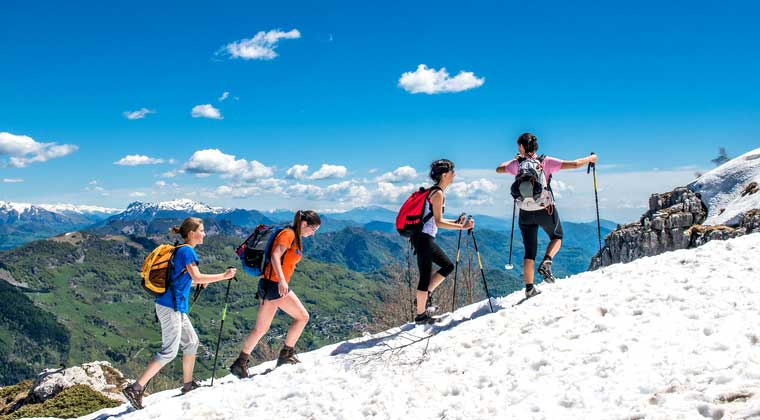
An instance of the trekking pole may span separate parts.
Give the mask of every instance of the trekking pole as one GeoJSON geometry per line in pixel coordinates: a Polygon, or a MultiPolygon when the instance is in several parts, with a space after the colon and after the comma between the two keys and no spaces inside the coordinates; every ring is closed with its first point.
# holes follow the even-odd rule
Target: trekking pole
{"type": "Polygon", "coordinates": [[[509,256],[509,260],[505,267],[506,270],[512,270],[514,267],[512,263],[512,251],[513,247],[514,227],[516,207],[516,199],[514,199],[513,204],[513,212],[511,232],[510,239],[509,256]]]}
{"type": "MultiPolygon", "coordinates": [[[[476,237],[474,233],[472,228],[468,230],[468,235],[472,236],[473,243],[476,253],[481,274],[485,290],[487,295],[489,306],[491,313],[494,313],[493,308],[491,302],[490,294],[488,290],[487,282],[485,276],[481,258],[479,252],[476,237]]],[[[467,220],[472,220],[471,214],[467,220]]]]}
{"type": "MultiPolygon", "coordinates": [[[[595,197],[596,212],[597,220],[598,233],[599,253],[600,262],[601,264],[602,253],[601,232],[599,210],[597,184],[595,165],[595,163],[589,162],[587,170],[587,175],[593,168],[593,181],[595,197]]],[[[592,155],[596,154],[593,151],[591,154],[592,155]]]]}
{"type": "MultiPolygon", "coordinates": [[[[459,259],[460,259],[460,249],[462,233],[461,228],[459,231],[458,238],[456,255],[455,270],[454,285],[452,303],[452,313],[455,309],[456,303],[457,282],[459,259]]],[[[462,220],[467,216],[463,212],[457,220],[458,221],[462,220]]]]}
{"type": "MultiPolygon", "coordinates": [[[[236,276],[228,280],[228,283],[225,296],[224,305],[221,315],[221,321],[218,338],[216,345],[215,355],[212,376],[211,386],[213,386],[217,364],[219,350],[222,331],[224,323],[226,316],[230,287],[232,283],[232,280],[236,280],[236,276]]],[[[228,269],[235,268],[233,267],[228,267],[228,269]]]]}

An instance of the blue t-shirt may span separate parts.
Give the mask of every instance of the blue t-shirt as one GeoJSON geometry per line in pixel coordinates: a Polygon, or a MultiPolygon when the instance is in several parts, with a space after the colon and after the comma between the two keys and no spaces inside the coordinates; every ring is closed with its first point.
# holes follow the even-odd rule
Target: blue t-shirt
{"type": "Polygon", "coordinates": [[[192,281],[191,277],[187,271],[182,272],[188,264],[194,263],[199,266],[199,262],[197,254],[194,248],[190,246],[181,246],[175,251],[172,270],[170,274],[172,279],[171,288],[175,291],[168,290],[162,295],[156,298],[155,303],[174,309],[175,305],[173,299],[176,299],[176,310],[183,313],[187,313],[189,308],[188,304],[192,281]]]}

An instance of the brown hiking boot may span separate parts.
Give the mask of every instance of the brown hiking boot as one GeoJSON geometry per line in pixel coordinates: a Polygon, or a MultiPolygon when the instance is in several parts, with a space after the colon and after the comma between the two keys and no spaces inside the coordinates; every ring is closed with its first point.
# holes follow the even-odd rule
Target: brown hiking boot
{"type": "Polygon", "coordinates": [[[229,367],[230,372],[239,378],[244,379],[248,377],[249,375],[247,368],[247,360],[239,358],[229,367]]]}
{"type": "Polygon", "coordinates": [[[144,389],[139,391],[134,388],[135,383],[124,388],[122,391],[123,394],[134,408],[139,410],[144,408],[142,404],[144,389]]]}
{"type": "Polygon", "coordinates": [[[286,346],[283,346],[279,354],[276,366],[278,367],[284,364],[296,364],[301,362],[298,359],[295,354],[294,348],[286,346]]]}

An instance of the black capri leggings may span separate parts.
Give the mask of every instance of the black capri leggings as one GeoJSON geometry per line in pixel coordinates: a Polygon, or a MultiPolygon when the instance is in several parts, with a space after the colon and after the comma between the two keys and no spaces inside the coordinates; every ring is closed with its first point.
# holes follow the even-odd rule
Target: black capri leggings
{"type": "Polygon", "coordinates": [[[519,225],[522,235],[525,252],[524,258],[530,260],[535,260],[537,252],[538,230],[539,226],[548,234],[551,240],[562,239],[563,233],[561,222],[555,206],[551,214],[546,210],[528,211],[520,210],[519,217],[519,225]]]}
{"type": "Polygon", "coordinates": [[[420,278],[417,289],[419,291],[428,291],[432,275],[432,263],[434,262],[440,267],[438,273],[445,277],[451,273],[455,268],[453,263],[443,251],[435,242],[435,238],[425,233],[420,233],[412,237],[412,242],[416,252],[420,278]]]}

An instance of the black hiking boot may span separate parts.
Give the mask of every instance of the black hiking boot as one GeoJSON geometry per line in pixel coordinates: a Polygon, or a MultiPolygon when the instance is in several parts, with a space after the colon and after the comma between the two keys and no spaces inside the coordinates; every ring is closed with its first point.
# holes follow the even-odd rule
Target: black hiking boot
{"type": "Polygon", "coordinates": [[[429,290],[426,302],[426,312],[429,314],[433,314],[438,311],[438,307],[435,304],[433,298],[433,292],[429,290]]]}
{"type": "Polygon", "coordinates": [[[544,281],[548,283],[555,283],[555,279],[551,270],[552,260],[548,260],[544,259],[541,263],[538,268],[538,273],[544,277],[544,281]]]}
{"type": "Polygon", "coordinates": [[[138,391],[134,387],[135,383],[131,385],[129,385],[122,390],[122,394],[126,397],[130,404],[136,409],[140,410],[144,408],[142,404],[143,396],[144,392],[144,388],[138,391]]]}
{"type": "Polygon", "coordinates": [[[529,298],[533,297],[541,293],[540,289],[539,291],[535,286],[529,289],[527,287],[525,291],[526,297],[526,299],[529,298]]]}
{"type": "Polygon", "coordinates": [[[295,352],[293,347],[283,346],[279,354],[278,361],[277,359],[276,368],[284,364],[294,364],[301,363],[299,359],[296,357],[295,352]]]}
{"type": "Polygon", "coordinates": [[[184,384],[181,390],[181,394],[185,394],[196,389],[202,387],[199,383],[194,380],[190,381],[192,382],[186,383],[184,384]]]}
{"type": "Polygon", "coordinates": [[[230,367],[229,369],[231,373],[240,379],[246,379],[249,375],[247,368],[247,359],[238,358],[230,367]]]}
{"type": "Polygon", "coordinates": [[[414,321],[417,325],[429,324],[433,324],[439,321],[438,320],[438,319],[431,316],[426,312],[424,312],[424,313],[416,315],[414,321]]]}

